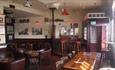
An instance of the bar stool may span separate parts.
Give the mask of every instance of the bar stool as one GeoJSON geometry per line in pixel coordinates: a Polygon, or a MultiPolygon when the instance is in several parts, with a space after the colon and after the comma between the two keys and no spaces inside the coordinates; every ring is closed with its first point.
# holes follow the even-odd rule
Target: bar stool
{"type": "Polygon", "coordinates": [[[79,41],[75,41],[75,48],[77,52],[79,52],[81,48],[81,42],[79,41]]]}
{"type": "Polygon", "coordinates": [[[65,43],[66,41],[65,40],[61,40],[61,53],[63,57],[64,53],[65,43]]]}
{"type": "Polygon", "coordinates": [[[28,55],[29,65],[29,70],[38,70],[38,68],[39,64],[38,66],[39,60],[39,53],[35,51],[34,53],[34,51],[30,51],[27,55],[28,55]]]}
{"type": "Polygon", "coordinates": [[[65,63],[68,59],[68,56],[64,56],[59,59],[63,60],[65,63]]]}
{"type": "Polygon", "coordinates": [[[27,49],[29,50],[33,50],[33,44],[31,43],[27,43],[27,49]]]}

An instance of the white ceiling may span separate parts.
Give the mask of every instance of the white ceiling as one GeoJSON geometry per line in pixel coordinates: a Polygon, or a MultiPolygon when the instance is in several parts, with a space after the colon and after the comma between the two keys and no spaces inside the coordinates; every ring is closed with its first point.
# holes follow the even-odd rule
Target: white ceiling
{"type": "MultiPolygon", "coordinates": [[[[113,1],[114,0],[29,0],[32,4],[32,8],[33,8],[43,11],[47,11],[48,9],[47,4],[50,4],[55,2],[59,2],[63,4],[63,6],[62,4],[60,8],[61,8],[65,7],[73,10],[82,9],[86,9],[84,10],[88,9],[97,8],[111,6],[113,1]]],[[[2,0],[5,1],[12,1],[12,2],[24,5],[26,0],[2,0]]],[[[26,16],[30,16],[35,15],[30,13],[29,13],[17,10],[14,10],[17,12],[14,14],[19,14],[19,12],[24,12],[19,15],[21,16],[22,14],[22,16],[26,14],[28,15],[26,16]]]]}
{"type": "Polygon", "coordinates": [[[56,2],[64,3],[63,4],[63,6],[68,8],[71,9],[79,9],[77,8],[82,9],[86,8],[84,9],[89,8],[98,7],[102,6],[106,6],[111,5],[113,0],[36,0],[39,1],[45,4],[50,4],[56,2]]]}
{"type": "Polygon", "coordinates": [[[35,15],[37,14],[30,13],[23,11],[15,9],[7,8],[9,7],[4,7],[4,10],[11,11],[13,12],[13,16],[16,17],[28,17],[37,16],[41,16],[39,15],[35,15]]]}
{"type": "MultiPolygon", "coordinates": [[[[72,8],[89,8],[102,6],[106,4],[107,6],[107,0],[66,0],[65,2],[67,7],[72,8]]],[[[109,0],[109,1],[110,1],[111,0],[109,0]]],[[[108,4],[109,4],[109,3],[108,2],[108,4]]]]}
{"type": "MultiPolygon", "coordinates": [[[[33,7],[39,9],[46,10],[47,9],[46,4],[50,4],[55,2],[59,2],[65,4],[63,6],[71,9],[75,9],[82,8],[80,9],[86,8],[84,9],[89,8],[95,7],[106,6],[111,5],[113,0],[30,0],[28,1],[32,2],[33,7]]],[[[11,1],[22,4],[23,6],[26,0],[3,0],[6,1],[11,1]]]]}

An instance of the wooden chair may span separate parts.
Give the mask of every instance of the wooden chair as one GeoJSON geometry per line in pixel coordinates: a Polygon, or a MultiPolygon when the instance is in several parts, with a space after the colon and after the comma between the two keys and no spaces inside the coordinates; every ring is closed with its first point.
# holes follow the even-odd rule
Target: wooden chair
{"type": "Polygon", "coordinates": [[[64,56],[60,58],[61,61],[62,59],[64,63],[68,61],[69,57],[68,56],[64,56]]]}
{"type": "Polygon", "coordinates": [[[31,54],[28,54],[28,61],[29,59],[28,63],[29,61],[28,67],[29,65],[29,70],[38,70],[39,68],[38,69],[39,63],[39,54],[36,50],[36,52],[32,52],[31,54]]]}
{"type": "Polygon", "coordinates": [[[77,52],[79,52],[81,48],[81,42],[79,41],[75,41],[75,48],[77,52]]]}
{"type": "Polygon", "coordinates": [[[61,52],[63,57],[64,53],[64,49],[66,45],[65,44],[66,40],[61,40],[61,52]]]}
{"type": "Polygon", "coordinates": [[[56,62],[56,70],[63,70],[62,65],[63,67],[64,60],[60,60],[56,62]]]}

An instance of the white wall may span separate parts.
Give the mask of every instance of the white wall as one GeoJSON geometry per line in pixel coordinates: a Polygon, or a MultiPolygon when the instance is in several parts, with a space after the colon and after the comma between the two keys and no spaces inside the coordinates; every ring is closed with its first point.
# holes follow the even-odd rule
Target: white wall
{"type": "MultiPolygon", "coordinates": [[[[16,22],[15,25],[15,38],[45,38],[45,32],[44,27],[45,29],[44,25],[45,23],[44,22],[44,18],[42,17],[26,17],[30,19],[28,20],[31,22],[27,23],[20,23],[16,22]],[[32,35],[32,28],[42,28],[42,32],[43,30],[42,35],[32,35]],[[19,35],[19,32],[24,29],[27,28],[28,30],[28,35],[19,35]]],[[[16,18],[16,20],[21,19],[23,18],[16,18]]]]}

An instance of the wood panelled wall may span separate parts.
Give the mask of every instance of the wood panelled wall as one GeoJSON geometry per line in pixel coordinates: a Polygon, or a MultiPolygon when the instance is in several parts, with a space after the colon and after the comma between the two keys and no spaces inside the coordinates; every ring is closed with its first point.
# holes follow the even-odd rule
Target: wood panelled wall
{"type": "Polygon", "coordinates": [[[50,47],[51,47],[51,39],[15,39],[15,45],[16,43],[18,48],[19,47],[24,48],[32,46],[34,48],[41,48],[39,49],[43,48],[47,47],[45,48],[50,47]]]}

